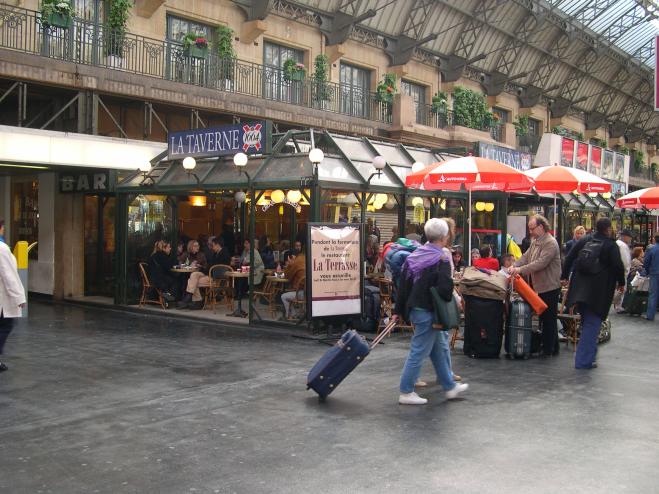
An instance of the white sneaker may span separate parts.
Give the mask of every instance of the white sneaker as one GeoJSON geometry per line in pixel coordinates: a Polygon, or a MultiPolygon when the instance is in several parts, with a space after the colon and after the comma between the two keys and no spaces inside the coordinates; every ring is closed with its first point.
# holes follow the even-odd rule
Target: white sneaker
{"type": "Polygon", "coordinates": [[[400,394],[399,399],[399,404],[410,405],[422,405],[426,404],[428,400],[419,396],[415,392],[411,392],[413,393],[400,394]]]}
{"type": "Polygon", "coordinates": [[[457,383],[455,387],[452,389],[446,392],[446,396],[449,400],[457,398],[459,394],[467,390],[469,386],[467,383],[457,383]]]}
{"type": "Polygon", "coordinates": [[[415,385],[415,387],[427,387],[427,382],[426,382],[422,380],[418,380],[415,385]]]}

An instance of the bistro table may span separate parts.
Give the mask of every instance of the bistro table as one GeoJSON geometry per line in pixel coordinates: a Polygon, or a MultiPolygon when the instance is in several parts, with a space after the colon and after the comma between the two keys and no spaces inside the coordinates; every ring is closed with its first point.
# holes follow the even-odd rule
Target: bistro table
{"type": "Polygon", "coordinates": [[[249,278],[250,272],[231,271],[226,273],[227,277],[231,278],[232,282],[232,286],[234,294],[234,298],[237,295],[238,307],[231,313],[226,316],[241,317],[247,317],[248,314],[242,310],[242,293],[237,294],[236,290],[235,285],[236,279],[245,279],[249,278]]]}
{"type": "Polygon", "coordinates": [[[171,268],[171,272],[180,273],[191,273],[199,271],[199,268],[193,267],[184,268],[180,268],[174,267],[175,268],[171,268]]]}
{"type": "Polygon", "coordinates": [[[174,267],[170,269],[171,272],[176,274],[176,280],[175,295],[177,299],[183,296],[186,292],[187,284],[189,276],[193,273],[199,271],[199,268],[189,266],[187,267],[174,267]]]}

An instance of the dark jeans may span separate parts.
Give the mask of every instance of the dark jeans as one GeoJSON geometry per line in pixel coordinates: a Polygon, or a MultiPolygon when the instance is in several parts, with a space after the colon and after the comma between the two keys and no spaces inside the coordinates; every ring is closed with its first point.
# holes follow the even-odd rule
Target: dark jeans
{"type": "Polygon", "coordinates": [[[4,345],[8,337],[12,330],[13,324],[13,318],[6,318],[0,313],[0,356],[3,352],[4,345]]]}
{"type": "Polygon", "coordinates": [[[539,293],[540,298],[547,304],[548,308],[540,317],[540,321],[542,328],[542,340],[543,354],[550,355],[558,350],[557,318],[558,304],[561,290],[557,289],[547,292],[539,293]]]}

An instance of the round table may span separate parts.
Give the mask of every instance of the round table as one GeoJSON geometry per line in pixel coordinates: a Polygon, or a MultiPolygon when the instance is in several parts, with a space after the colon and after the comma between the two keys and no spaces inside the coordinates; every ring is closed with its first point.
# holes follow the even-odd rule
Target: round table
{"type": "MultiPolygon", "coordinates": [[[[234,297],[236,292],[235,287],[235,279],[244,279],[249,278],[250,272],[232,271],[224,273],[227,277],[231,278],[232,282],[232,286],[234,293],[234,297]]],[[[238,297],[238,306],[235,311],[226,316],[240,317],[244,317],[243,318],[249,315],[242,310],[242,293],[238,297]]]]}
{"type": "Polygon", "coordinates": [[[190,273],[199,271],[199,268],[171,268],[170,272],[181,273],[190,273]]]}

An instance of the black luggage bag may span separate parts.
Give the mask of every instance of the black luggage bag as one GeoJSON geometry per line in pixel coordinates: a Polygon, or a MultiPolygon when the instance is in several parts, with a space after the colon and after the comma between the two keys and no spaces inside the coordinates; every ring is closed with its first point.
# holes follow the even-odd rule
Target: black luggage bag
{"type": "Polygon", "coordinates": [[[631,315],[638,315],[647,313],[648,295],[648,291],[639,291],[632,287],[628,287],[627,291],[624,296],[622,306],[627,313],[631,315]]]}
{"type": "Polygon", "coordinates": [[[504,305],[502,301],[482,298],[474,296],[464,295],[465,307],[464,354],[474,358],[498,358],[501,350],[503,335],[503,327],[504,305]]]}
{"type": "Polygon", "coordinates": [[[393,330],[397,323],[391,321],[373,341],[370,346],[362,336],[355,330],[347,330],[338,342],[325,353],[309,372],[307,380],[307,389],[312,389],[318,394],[320,399],[324,400],[364,359],[377,344],[393,330]]]}
{"type": "Polygon", "coordinates": [[[510,304],[509,316],[507,322],[505,347],[507,355],[514,358],[520,357],[525,359],[529,358],[532,352],[532,335],[533,337],[532,318],[533,313],[529,304],[522,300],[513,300],[510,304]]]}

